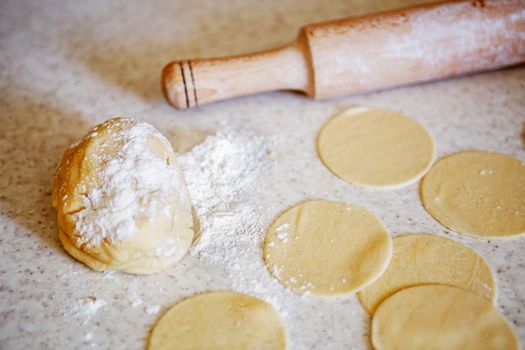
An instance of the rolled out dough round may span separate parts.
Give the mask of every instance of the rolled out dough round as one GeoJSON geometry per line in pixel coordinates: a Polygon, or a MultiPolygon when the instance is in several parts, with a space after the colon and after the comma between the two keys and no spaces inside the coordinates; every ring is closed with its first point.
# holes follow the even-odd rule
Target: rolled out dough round
{"type": "Polygon", "coordinates": [[[243,294],[232,292],[213,292],[193,296],[175,305],[158,321],[151,334],[149,341],[149,350],[200,349],[215,349],[219,350],[240,349],[286,349],[286,335],[279,316],[272,306],[257,298],[243,294]]]}
{"type": "Polygon", "coordinates": [[[455,286],[494,301],[496,288],[494,278],[490,268],[481,256],[470,248],[456,241],[430,234],[412,234],[396,237],[393,241],[393,255],[388,267],[381,277],[363,290],[359,292],[359,298],[362,304],[372,315],[379,304],[385,299],[399,291],[406,288],[426,284],[438,284],[455,286]]]}
{"type": "Polygon", "coordinates": [[[356,107],[343,112],[328,121],[321,130],[318,137],[318,150],[320,157],[326,166],[337,176],[350,183],[375,187],[397,187],[405,185],[417,180],[428,170],[432,163],[435,155],[435,149],[433,139],[424,127],[415,121],[399,113],[387,110],[356,107]]]}
{"type": "Polygon", "coordinates": [[[426,349],[469,350],[517,350],[519,346],[517,338],[509,324],[493,305],[490,300],[456,287],[437,285],[427,285],[409,288],[401,291],[388,298],[380,304],[372,319],[372,341],[374,349],[381,350],[395,349],[412,350],[426,349]]]}
{"type": "Polygon", "coordinates": [[[308,292],[318,295],[334,295],[354,292],[370,284],[383,273],[391,257],[392,249],[392,242],[388,232],[379,220],[365,208],[322,200],[302,202],[286,211],[275,220],[268,230],[264,246],[264,260],[270,272],[284,286],[298,293],[308,292]]]}
{"type": "Polygon", "coordinates": [[[434,218],[447,227],[455,231],[476,237],[489,238],[498,238],[517,235],[525,233],[525,164],[509,156],[497,153],[478,151],[469,151],[454,154],[444,158],[435,164],[423,180],[421,186],[421,195],[424,206],[434,218]]]}

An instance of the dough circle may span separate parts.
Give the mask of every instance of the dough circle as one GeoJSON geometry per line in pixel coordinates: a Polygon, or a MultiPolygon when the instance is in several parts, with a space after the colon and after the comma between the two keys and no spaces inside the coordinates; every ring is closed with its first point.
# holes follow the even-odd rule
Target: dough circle
{"type": "Polygon", "coordinates": [[[358,107],[344,111],[328,121],[321,130],[318,137],[318,150],[320,157],[326,166],[336,175],[347,182],[365,186],[392,188],[403,186],[413,182],[420,178],[430,168],[435,156],[435,147],[432,137],[425,128],[415,121],[399,113],[387,110],[358,107]]]}
{"type": "Polygon", "coordinates": [[[386,270],[380,278],[360,292],[358,296],[363,306],[372,314],[383,300],[403,289],[419,285],[430,284],[450,285],[464,289],[493,301],[495,297],[496,286],[494,277],[490,268],[481,256],[472,249],[456,241],[430,234],[410,234],[397,237],[393,239],[393,256],[386,270]]]}
{"type": "Polygon", "coordinates": [[[519,349],[518,340],[511,327],[505,319],[487,299],[459,288],[440,285],[428,285],[409,288],[401,291],[388,298],[380,304],[372,319],[371,335],[374,349],[381,350],[398,349],[409,350],[413,349],[482,350],[510,350],[519,349]]]}
{"type": "Polygon", "coordinates": [[[376,217],[364,208],[323,200],[315,200],[301,203],[287,210],[276,219],[269,228],[265,240],[263,253],[265,262],[270,273],[284,286],[298,293],[308,292],[317,295],[334,295],[350,293],[361,289],[376,280],[386,269],[392,253],[392,241],[386,229],[376,217]]]}
{"type": "Polygon", "coordinates": [[[286,348],[286,335],[279,316],[272,306],[257,298],[243,294],[232,292],[213,292],[193,296],[175,305],[158,321],[151,334],[149,341],[149,350],[163,350],[188,349],[201,350],[214,349],[218,350],[243,349],[273,349],[277,350],[286,348]]]}
{"type": "Polygon", "coordinates": [[[472,236],[484,238],[499,238],[518,235],[525,233],[525,164],[514,158],[503,154],[479,151],[468,151],[451,155],[438,161],[423,179],[421,186],[421,195],[424,206],[435,219],[445,226],[455,231],[472,236]]]}
{"type": "Polygon", "coordinates": [[[171,144],[161,133],[149,124],[128,118],[113,118],[97,126],[80,141],[65,151],[55,175],[52,197],[53,205],[56,209],[59,238],[66,251],[78,260],[97,271],[116,270],[136,274],[151,274],[168,268],[181,259],[190,247],[193,237],[191,209],[188,192],[182,173],[177,164],[171,144]]]}

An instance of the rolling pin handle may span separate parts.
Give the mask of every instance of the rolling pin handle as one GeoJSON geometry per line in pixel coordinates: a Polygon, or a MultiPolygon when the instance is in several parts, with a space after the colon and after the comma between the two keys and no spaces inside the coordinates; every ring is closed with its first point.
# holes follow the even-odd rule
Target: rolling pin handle
{"type": "Polygon", "coordinates": [[[165,66],[162,72],[162,90],[166,99],[170,104],[179,109],[185,109],[199,105],[193,70],[193,65],[190,59],[186,61],[175,61],[171,62],[165,66]]]}
{"type": "Polygon", "coordinates": [[[262,92],[278,90],[292,90],[305,92],[309,95],[312,90],[312,85],[311,69],[305,53],[305,49],[300,40],[292,44],[279,48],[257,53],[221,58],[173,61],[165,66],[162,73],[162,88],[165,98],[170,104],[179,109],[185,109],[197,106],[202,103],[206,103],[219,100],[262,92]]]}

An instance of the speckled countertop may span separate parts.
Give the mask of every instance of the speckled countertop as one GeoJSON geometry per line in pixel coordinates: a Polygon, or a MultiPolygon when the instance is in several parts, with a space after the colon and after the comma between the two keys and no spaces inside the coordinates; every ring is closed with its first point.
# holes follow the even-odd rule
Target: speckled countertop
{"type": "MultiPolygon", "coordinates": [[[[365,206],[377,214],[393,234],[423,231],[451,237],[472,246],[482,254],[494,269],[498,284],[498,307],[511,322],[525,344],[525,238],[506,241],[488,241],[461,236],[444,228],[428,215],[419,202],[417,184],[395,191],[369,191],[341,182],[322,166],[316,155],[314,140],[319,127],[338,109],[358,103],[402,111],[425,125],[437,140],[438,157],[462,149],[479,149],[503,152],[525,161],[523,130],[525,119],[525,67],[517,68],[371,94],[316,102],[292,93],[270,93],[218,103],[178,112],[165,104],[159,90],[159,71],[171,59],[232,54],[269,48],[293,40],[301,24],[396,7],[421,1],[339,0],[212,1],[36,1],[2,0],[0,4],[0,349],[90,348],[115,349],[143,349],[150,329],[161,313],[181,298],[199,291],[229,289],[232,285],[219,266],[211,267],[188,255],[176,267],[152,276],[98,273],[73,260],[59,245],[50,197],[52,175],[63,149],[99,122],[116,115],[132,116],[152,123],[177,144],[215,131],[224,125],[265,135],[280,135],[285,139],[273,149],[276,159],[252,199],[268,209],[263,218],[269,223],[274,216],[290,205],[307,198],[326,198],[365,206]]],[[[354,296],[331,300],[303,300],[286,318],[292,349],[333,349],[366,348],[366,318],[354,296]]]]}

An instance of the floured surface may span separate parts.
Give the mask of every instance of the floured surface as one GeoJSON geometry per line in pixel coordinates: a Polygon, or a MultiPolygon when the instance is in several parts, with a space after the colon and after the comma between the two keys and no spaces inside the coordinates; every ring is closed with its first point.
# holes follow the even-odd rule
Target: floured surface
{"type": "Polygon", "coordinates": [[[454,286],[464,289],[493,301],[496,299],[496,286],[492,272],[482,257],[470,248],[458,242],[431,234],[409,234],[398,237],[393,240],[393,256],[384,274],[376,281],[359,293],[359,298],[364,307],[372,314],[384,299],[403,289],[419,285],[430,284],[441,284],[454,286]]]}
{"type": "Polygon", "coordinates": [[[525,161],[522,137],[525,108],[525,70],[521,68],[373,94],[316,102],[295,94],[275,93],[236,99],[185,111],[177,111],[164,104],[159,87],[159,67],[169,60],[232,54],[265,49],[293,40],[301,24],[415,3],[403,0],[312,1],[229,1],[223,8],[213,1],[199,0],[196,4],[161,1],[146,5],[142,2],[73,3],[54,0],[50,3],[6,0],[0,3],[1,56],[0,102],[0,226],[2,230],[0,257],[5,263],[0,271],[0,343],[8,348],[144,349],[150,331],[160,316],[179,300],[202,291],[233,289],[258,296],[278,308],[287,327],[291,349],[325,349],[328,341],[333,349],[368,349],[368,316],[355,296],[326,300],[297,295],[282,288],[264,267],[260,246],[266,230],[280,212],[305,199],[320,198],[361,205],[374,212],[394,235],[404,232],[430,232],[466,243],[480,253],[494,270],[498,285],[498,306],[525,341],[525,273],[524,240],[487,241],[453,233],[435,221],[420,204],[417,183],[396,191],[373,191],[344,183],[327,171],[318,158],[314,141],[322,125],[338,111],[356,104],[397,110],[426,126],[435,138],[439,157],[467,148],[499,151],[525,161]],[[173,268],[151,276],[133,276],[117,273],[95,273],[74,260],[59,246],[50,198],[51,179],[62,151],[95,125],[115,115],[126,115],[150,122],[176,145],[181,134],[228,134],[233,141],[230,153],[208,151],[223,146],[224,137],[204,141],[206,151],[195,148],[180,158],[201,223],[210,223],[201,232],[201,242],[173,268]],[[263,158],[247,162],[241,176],[232,177],[229,171],[205,173],[206,180],[197,177],[200,167],[189,173],[187,165],[215,163],[212,167],[202,165],[202,171],[232,166],[235,157],[249,160],[254,152],[263,158]],[[263,146],[259,152],[245,146],[246,137],[263,146]],[[211,237],[223,236],[226,241],[205,240],[206,232],[211,237]],[[212,183],[200,192],[197,183],[212,183]],[[229,193],[228,186],[244,177],[229,193]],[[211,204],[219,210],[207,210],[211,204]],[[224,247],[231,249],[234,260],[224,247]]]}
{"type": "Polygon", "coordinates": [[[492,152],[471,151],[457,153],[446,157],[435,164],[423,180],[421,186],[421,197],[426,208],[439,222],[455,231],[477,237],[494,238],[502,238],[516,236],[525,233],[525,163],[506,155],[492,152]]]}
{"type": "Polygon", "coordinates": [[[384,272],[392,254],[392,241],[386,229],[374,215],[364,208],[353,205],[322,200],[313,200],[300,203],[280,214],[269,228],[264,241],[263,256],[269,272],[284,286],[300,294],[329,295],[344,295],[360,290],[374,281],[384,272]]]}

